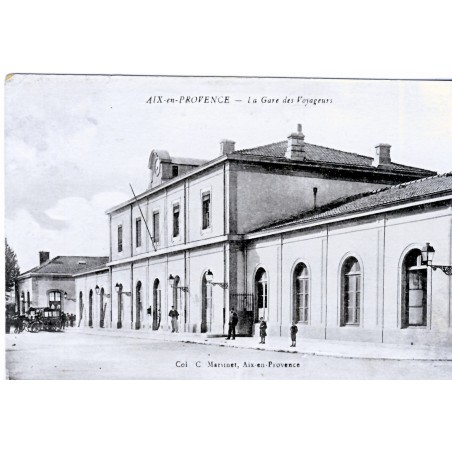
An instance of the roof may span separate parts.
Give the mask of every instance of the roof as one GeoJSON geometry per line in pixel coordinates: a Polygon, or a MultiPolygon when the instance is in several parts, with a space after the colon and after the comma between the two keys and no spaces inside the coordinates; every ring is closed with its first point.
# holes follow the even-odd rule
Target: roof
{"type": "MultiPolygon", "coordinates": [[[[422,176],[432,175],[437,173],[428,170],[399,164],[393,162],[373,167],[373,158],[359,154],[342,151],[318,145],[311,144],[305,142],[304,149],[306,156],[304,162],[327,163],[337,164],[349,166],[368,167],[372,167],[376,169],[381,169],[395,171],[418,173],[422,176]]],[[[254,148],[236,151],[235,154],[258,156],[284,160],[290,160],[285,157],[285,153],[288,145],[288,140],[282,141],[254,148]]]]}
{"type": "MultiPolygon", "coordinates": [[[[261,158],[265,160],[280,163],[293,163],[305,165],[313,164],[318,165],[338,165],[342,167],[348,167],[352,170],[361,169],[377,173],[390,173],[395,176],[403,178],[419,178],[436,175],[436,172],[420,168],[399,164],[393,162],[374,166],[372,157],[312,144],[304,142],[306,154],[305,160],[292,160],[284,157],[289,141],[285,140],[270,144],[247,149],[239,150],[218,157],[212,160],[189,159],[176,157],[170,158],[168,151],[153,150],[150,157],[148,167],[152,168],[151,161],[154,155],[166,158],[174,163],[183,161],[196,167],[190,170],[176,178],[168,180],[137,195],[136,199],[139,200],[148,195],[168,187],[173,183],[177,183],[226,160],[230,158],[236,160],[243,156],[246,161],[246,156],[261,158]]],[[[109,214],[136,201],[134,197],[107,210],[105,213],[109,214]]]]}
{"type": "Polygon", "coordinates": [[[452,172],[444,174],[416,180],[375,190],[345,198],[341,198],[318,209],[302,212],[298,215],[260,228],[254,232],[260,232],[274,230],[284,227],[298,225],[303,225],[310,222],[359,212],[372,211],[395,204],[402,204],[427,197],[448,194],[452,194],[452,172]]]}
{"type": "Polygon", "coordinates": [[[107,258],[107,262],[102,263],[102,264],[91,267],[86,268],[78,268],[76,272],[73,276],[75,277],[83,275],[90,273],[100,273],[105,271],[109,271],[109,267],[105,264],[110,260],[108,259],[107,258]]]}
{"type": "Polygon", "coordinates": [[[184,165],[195,166],[200,166],[208,162],[208,160],[191,158],[179,157],[174,157],[172,158],[171,159],[171,163],[174,164],[184,165]]]}
{"type": "Polygon", "coordinates": [[[62,275],[72,275],[83,270],[85,271],[88,269],[104,265],[109,261],[109,257],[77,256],[58,256],[50,260],[21,274],[19,278],[25,277],[31,275],[61,274],[62,275]]]}

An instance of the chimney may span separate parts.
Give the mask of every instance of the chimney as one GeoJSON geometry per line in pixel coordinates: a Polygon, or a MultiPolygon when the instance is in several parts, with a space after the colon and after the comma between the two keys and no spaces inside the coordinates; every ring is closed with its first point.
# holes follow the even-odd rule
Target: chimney
{"type": "Polygon", "coordinates": [[[391,163],[391,159],[390,152],[391,145],[390,144],[386,144],[380,143],[382,144],[379,144],[375,147],[376,151],[376,155],[374,160],[373,163],[374,166],[378,166],[378,165],[391,163]]]}
{"type": "Polygon", "coordinates": [[[39,265],[41,265],[46,262],[50,259],[50,253],[47,251],[39,251],[39,265]]]}
{"type": "Polygon", "coordinates": [[[220,143],[221,155],[225,155],[228,154],[235,152],[235,142],[231,140],[223,139],[220,143]]]}
{"type": "Polygon", "coordinates": [[[292,160],[305,160],[304,141],[304,135],[302,132],[302,128],[301,124],[298,124],[296,133],[293,133],[288,136],[288,144],[286,152],[285,157],[292,160]]]}

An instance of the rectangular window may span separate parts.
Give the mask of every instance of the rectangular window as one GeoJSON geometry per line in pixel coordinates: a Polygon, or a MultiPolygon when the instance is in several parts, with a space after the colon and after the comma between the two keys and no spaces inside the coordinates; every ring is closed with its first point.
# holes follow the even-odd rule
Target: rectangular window
{"type": "Polygon", "coordinates": [[[211,202],[211,198],[210,193],[206,193],[202,195],[202,229],[206,229],[210,227],[210,218],[211,202]]]}
{"type": "Polygon", "coordinates": [[[142,242],[141,231],[141,218],[137,218],[136,221],[136,248],[141,247],[142,242]]]}
{"type": "Polygon", "coordinates": [[[347,275],[345,281],[345,304],[346,308],[345,313],[345,323],[358,325],[360,322],[360,275],[347,275]]]}
{"type": "Polygon", "coordinates": [[[49,293],[49,300],[53,302],[56,301],[58,302],[61,301],[61,293],[56,291],[54,291],[49,293]]]}
{"type": "Polygon", "coordinates": [[[179,170],[178,166],[172,166],[172,176],[173,178],[178,176],[179,174],[179,170]]]}
{"type": "Polygon", "coordinates": [[[122,252],[123,250],[123,244],[122,229],[122,225],[119,225],[118,228],[118,252],[122,252]]]}
{"type": "Polygon", "coordinates": [[[427,302],[426,298],[427,290],[426,283],[427,279],[426,270],[416,270],[408,272],[408,305],[407,303],[408,311],[408,326],[427,326],[427,302]]]}
{"type": "Polygon", "coordinates": [[[179,204],[175,204],[173,207],[173,237],[178,237],[179,235],[179,223],[180,209],[179,204]]]}
{"type": "Polygon", "coordinates": [[[159,212],[154,212],[153,215],[153,235],[154,243],[158,244],[159,242],[159,212]]]}
{"type": "Polygon", "coordinates": [[[298,311],[296,314],[296,322],[308,323],[309,293],[309,278],[298,278],[296,284],[296,300],[298,311]]]}

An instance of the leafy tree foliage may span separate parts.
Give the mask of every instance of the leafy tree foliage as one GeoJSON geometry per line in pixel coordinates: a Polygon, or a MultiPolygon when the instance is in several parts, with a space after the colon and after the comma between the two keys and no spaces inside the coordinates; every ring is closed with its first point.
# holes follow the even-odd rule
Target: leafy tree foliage
{"type": "Polygon", "coordinates": [[[15,279],[20,275],[20,270],[15,252],[13,250],[8,244],[6,237],[5,239],[5,279],[6,277],[5,285],[6,291],[10,291],[14,286],[15,279]]]}

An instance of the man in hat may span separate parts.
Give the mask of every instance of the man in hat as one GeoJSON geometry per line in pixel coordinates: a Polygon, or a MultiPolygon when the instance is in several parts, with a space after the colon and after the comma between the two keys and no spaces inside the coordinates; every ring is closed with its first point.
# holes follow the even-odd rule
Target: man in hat
{"type": "Polygon", "coordinates": [[[172,306],[168,316],[171,317],[172,334],[173,333],[175,332],[178,333],[178,320],[179,314],[177,310],[172,306]]]}
{"type": "Polygon", "coordinates": [[[230,311],[229,322],[228,335],[227,340],[230,340],[232,334],[232,340],[235,340],[236,332],[236,327],[238,323],[238,315],[232,307],[230,311]]]}

